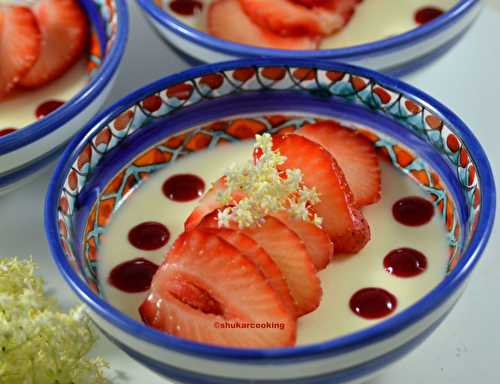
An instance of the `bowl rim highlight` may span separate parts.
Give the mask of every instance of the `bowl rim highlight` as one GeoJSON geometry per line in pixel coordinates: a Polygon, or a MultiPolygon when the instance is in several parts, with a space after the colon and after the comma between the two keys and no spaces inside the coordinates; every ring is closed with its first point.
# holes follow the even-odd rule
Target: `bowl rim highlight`
{"type": "MultiPolygon", "coordinates": [[[[88,106],[105,88],[116,73],[119,65],[124,53],[128,37],[129,25],[129,16],[127,6],[125,0],[115,0],[117,16],[118,21],[115,42],[110,52],[106,53],[104,57],[103,64],[91,81],[67,102],[57,110],[46,117],[40,120],[23,127],[12,133],[0,138],[0,155],[12,152],[22,147],[26,146],[51,133],[56,131],[59,127],[71,120],[88,106]]],[[[86,0],[94,3],[87,7],[82,5],[91,23],[95,23],[102,24],[102,21],[91,8],[97,6],[93,0],[86,0]]]]}
{"type": "Polygon", "coordinates": [[[399,49],[406,45],[430,38],[442,30],[452,25],[476,6],[480,4],[480,0],[460,0],[448,11],[438,18],[419,27],[398,35],[368,43],[341,48],[318,50],[283,50],[267,48],[262,48],[236,43],[221,39],[189,26],[160,8],[151,0],[136,0],[144,11],[158,23],[177,35],[190,41],[223,54],[237,55],[242,58],[257,57],[266,57],[299,58],[303,59],[312,58],[327,58],[331,60],[345,60],[359,58],[366,58],[377,55],[383,52],[388,53],[399,49]]]}
{"type": "Polygon", "coordinates": [[[495,186],[492,171],[486,155],[479,142],[461,119],[445,106],[430,96],[412,86],[374,71],[350,65],[316,60],[258,59],[247,59],[200,66],[158,80],[135,91],[116,102],[89,122],[72,140],[65,150],[52,177],[47,194],[44,217],[46,232],[52,256],[63,277],[84,303],[103,319],[124,332],[154,345],[179,352],[212,360],[245,362],[259,364],[268,364],[270,358],[275,361],[312,360],[319,357],[339,355],[388,338],[416,323],[437,309],[457,292],[471,272],[482,254],[491,233],[494,221],[496,201],[495,186]],[[87,143],[88,139],[105,126],[108,121],[123,112],[131,105],[154,93],[176,84],[211,73],[239,68],[247,68],[252,66],[263,67],[287,66],[341,71],[374,79],[382,85],[408,96],[434,111],[443,118],[467,146],[476,165],[480,178],[481,188],[484,192],[481,196],[482,211],[480,215],[476,231],[457,266],[442,280],[440,284],[410,307],[391,317],[367,328],[341,337],[310,345],[271,349],[237,349],[203,344],[178,338],[150,328],[126,316],[94,293],[72,268],[59,242],[57,212],[61,189],[71,166],[87,143]]]}

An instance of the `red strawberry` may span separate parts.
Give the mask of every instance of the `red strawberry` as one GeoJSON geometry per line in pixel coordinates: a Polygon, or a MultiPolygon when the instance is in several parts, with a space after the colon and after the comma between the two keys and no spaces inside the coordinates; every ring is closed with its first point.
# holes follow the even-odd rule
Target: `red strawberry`
{"type": "MultiPolygon", "coordinates": [[[[186,220],[184,224],[185,226],[185,230],[189,231],[197,227],[204,217],[222,206],[217,200],[218,193],[222,192],[226,189],[225,179],[223,176],[216,181],[200,200],[197,206],[186,220]]],[[[234,203],[236,203],[243,198],[243,193],[234,193],[232,196],[234,203]]]]}
{"type": "Polygon", "coordinates": [[[314,310],[318,307],[322,296],[322,291],[319,278],[317,277],[315,268],[310,255],[308,253],[303,243],[296,233],[295,233],[279,220],[271,216],[267,216],[264,223],[258,227],[245,228],[243,232],[257,242],[269,255],[274,261],[279,268],[285,278],[290,292],[295,303],[297,316],[301,316],[314,310]]]}
{"type": "Polygon", "coordinates": [[[314,5],[312,1],[308,1],[306,5],[304,0],[299,4],[289,0],[239,0],[245,12],[253,22],[262,27],[282,36],[327,36],[339,30],[344,27],[353,15],[357,0],[330,0],[322,2],[321,6],[314,5]]]}
{"type": "Polygon", "coordinates": [[[362,249],[370,238],[370,228],[365,218],[362,213],[359,209],[353,209],[352,212],[353,220],[353,224],[351,229],[347,232],[341,236],[337,237],[336,244],[338,244],[335,249],[340,253],[355,253],[362,249]]]}
{"type": "Polygon", "coordinates": [[[218,228],[216,213],[205,217],[200,226],[204,231],[208,231],[227,242],[239,251],[251,262],[252,262],[267,280],[271,286],[278,294],[291,313],[295,316],[294,304],[286,282],[280,270],[274,261],[270,257],[253,239],[239,231],[233,229],[223,228],[218,228]]]}
{"type": "Polygon", "coordinates": [[[381,172],[377,155],[373,146],[367,139],[361,136],[333,121],[328,121],[304,126],[295,132],[295,134],[301,135],[320,144],[329,152],[334,156],[345,175],[348,183],[354,195],[354,206],[360,207],[374,203],[380,199],[381,183],[381,172]]]}
{"type": "MultiPolygon", "coordinates": [[[[292,229],[302,240],[305,244],[307,250],[310,255],[317,270],[324,269],[333,256],[333,245],[326,232],[310,223],[290,218],[286,212],[273,214],[271,216],[275,216],[292,229]]],[[[217,194],[225,189],[225,185],[224,178],[219,178],[202,198],[197,206],[185,221],[185,230],[188,231],[194,229],[202,222],[203,218],[223,206],[216,200],[217,194]]],[[[233,198],[236,203],[243,197],[243,193],[239,194],[234,194],[233,198]]]]}
{"type": "Polygon", "coordinates": [[[173,279],[169,282],[168,291],[177,299],[188,305],[194,309],[200,310],[202,312],[208,314],[215,314],[220,315],[224,312],[221,304],[212,297],[209,292],[195,285],[187,279],[179,278],[173,279]]]}
{"type": "MultiPolygon", "coordinates": [[[[335,251],[339,253],[357,253],[369,240],[369,228],[355,226],[355,209],[353,205],[353,196],[342,171],[336,161],[327,150],[317,143],[298,135],[291,134],[282,139],[277,140],[276,148],[282,155],[288,157],[282,169],[291,168],[297,168],[302,170],[304,184],[309,187],[315,187],[319,194],[321,201],[313,207],[323,219],[323,226],[330,236],[335,246],[335,251]],[[351,237],[357,241],[350,241],[351,237]],[[352,247],[353,243],[357,247],[352,247]]],[[[366,220],[362,223],[367,225],[366,220]]]]}
{"type": "Polygon", "coordinates": [[[32,67],[37,59],[40,51],[40,32],[35,18],[30,9],[25,7],[12,5],[0,5],[0,99],[9,93],[16,85],[19,81],[32,67]]]}
{"type": "MultiPolygon", "coordinates": [[[[321,298],[322,292],[319,280],[315,273],[315,268],[310,255],[308,253],[303,243],[296,233],[289,229],[285,224],[275,217],[267,216],[263,224],[258,227],[245,228],[240,231],[251,238],[268,254],[278,267],[286,281],[296,309],[295,312],[298,317],[316,309],[319,304],[321,298]]],[[[202,227],[218,228],[216,212],[203,219],[202,227]]],[[[237,223],[232,223],[231,229],[239,230],[237,223]]]]}
{"type": "Polygon", "coordinates": [[[310,255],[315,267],[318,271],[323,269],[328,265],[332,258],[334,253],[334,246],[329,236],[324,230],[309,222],[291,217],[286,211],[280,211],[282,212],[273,213],[272,215],[280,220],[294,232],[296,233],[303,242],[309,255],[310,255]]]}
{"type": "Polygon", "coordinates": [[[35,64],[20,83],[23,87],[30,88],[42,86],[62,76],[81,56],[86,46],[88,34],[88,23],[86,15],[76,0],[40,0],[34,5],[33,10],[40,26],[41,36],[41,50],[40,55],[35,64]]]}
{"type": "Polygon", "coordinates": [[[243,11],[239,0],[215,0],[210,6],[208,12],[208,32],[213,35],[219,38],[237,43],[267,48],[297,50],[312,50],[318,48],[319,39],[316,37],[302,36],[304,37],[289,37],[281,36],[261,27],[253,22],[243,11]]]}
{"type": "Polygon", "coordinates": [[[236,249],[216,236],[196,230],[183,234],[179,237],[169,253],[165,262],[154,276],[150,293],[139,309],[144,322],[150,326],[176,336],[199,342],[234,347],[260,348],[293,346],[296,335],[296,320],[289,312],[277,294],[253,264],[236,249]],[[284,325],[282,330],[278,327],[254,327],[257,323],[284,325]],[[253,327],[229,328],[226,324],[253,324],[253,327]]]}
{"type": "MultiPolygon", "coordinates": [[[[279,212],[271,214],[284,223],[301,238],[305,245],[307,251],[310,255],[317,270],[321,270],[327,266],[333,255],[333,244],[326,232],[312,224],[304,221],[291,218],[286,212],[279,212]]],[[[198,205],[185,221],[185,230],[188,231],[197,227],[203,220],[202,219],[216,210],[223,207],[216,199],[217,193],[223,191],[225,185],[221,177],[213,186],[200,201],[198,205]]],[[[244,196],[242,195],[234,195],[235,203],[244,196]]]]}

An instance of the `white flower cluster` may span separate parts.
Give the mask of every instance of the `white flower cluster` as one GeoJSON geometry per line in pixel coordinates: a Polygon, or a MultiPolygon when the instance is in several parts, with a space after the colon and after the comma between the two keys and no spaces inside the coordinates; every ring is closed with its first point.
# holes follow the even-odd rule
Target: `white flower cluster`
{"type": "Polygon", "coordinates": [[[91,359],[85,357],[97,340],[87,316],[78,308],[67,314],[60,311],[54,300],[44,295],[44,281],[34,275],[35,265],[31,260],[25,261],[0,258],[0,384],[102,384],[107,382],[102,371],[107,365],[101,358],[91,359]]]}
{"type": "Polygon", "coordinates": [[[285,163],[288,158],[280,155],[278,151],[273,151],[272,139],[270,134],[266,133],[262,135],[256,135],[256,142],[254,146],[254,151],[259,154],[258,158],[239,165],[233,164],[225,173],[226,189],[218,194],[217,199],[220,203],[229,206],[218,211],[218,222],[220,227],[227,227],[231,221],[237,222],[240,228],[261,224],[266,216],[271,213],[286,210],[295,218],[311,222],[318,226],[322,225],[322,218],[316,214],[311,215],[308,207],[319,202],[319,197],[315,188],[309,188],[302,184],[302,173],[300,169],[286,169],[286,174],[280,173],[279,167],[285,163]],[[245,197],[237,203],[230,197],[236,192],[242,192],[245,197]]]}

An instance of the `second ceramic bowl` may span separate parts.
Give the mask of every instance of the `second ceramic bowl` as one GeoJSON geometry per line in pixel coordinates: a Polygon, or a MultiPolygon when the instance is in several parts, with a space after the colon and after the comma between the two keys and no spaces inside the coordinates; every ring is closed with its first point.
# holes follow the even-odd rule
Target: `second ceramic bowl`
{"type": "MultiPolygon", "coordinates": [[[[441,16],[424,25],[399,34],[368,43],[332,49],[301,51],[270,49],[244,45],[220,39],[187,25],[167,11],[170,0],[137,0],[147,18],[162,37],[178,50],[198,61],[208,63],[240,58],[272,57],[310,59],[322,59],[346,62],[393,74],[400,74],[419,68],[449,49],[464,33],[479,13],[481,6],[481,0],[457,0],[455,5],[441,16]]],[[[390,8],[390,1],[386,1],[383,12],[390,8]]],[[[368,28],[374,28],[374,24],[366,22],[368,28]]],[[[416,5],[423,4],[417,1],[416,5]]]]}

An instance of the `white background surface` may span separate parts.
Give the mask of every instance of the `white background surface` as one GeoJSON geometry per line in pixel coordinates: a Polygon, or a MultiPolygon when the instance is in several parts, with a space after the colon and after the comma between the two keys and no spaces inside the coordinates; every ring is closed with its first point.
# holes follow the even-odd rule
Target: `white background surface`
{"type": "MultiPolygon", "coordinates": [[[[495,230],[488,247],[463,297],[448,318],[426,342],[399,363],[369,384],[415,384],[424,382],[434,384],[489,384],[500,383],[500,260],[497,252],[500,247],[500,234],[495,230]]],[[[496,178],[500,181],[500,95],[500,0],[489,0],[477,22],[460,42],[436,62],[403,79],[437,98],[461,116],[472,129],[484,146],[492,164],[496,178]]],[[[59,275],[50,257],[43,227],[43,204],[50,171],[40,176],[36,181],[9,195],[0,198],[0,257],[33,257],[40,266],[40,272],[47,280],[49,289],[67,306],[77,304],[76,298],[59,275]]],[[[128,48],[114,89],[108,103],[121,97],[140,86],[171,73],[187,68],[186,64],[161,42],[145,21],[134,1],[130,1],[131,27],[128,48]]],[[[105,357],[111,364],[110,378],[116,383],[166,384],[170,383],[137,364],[102,337],[95,352],[105,357]]]]}

